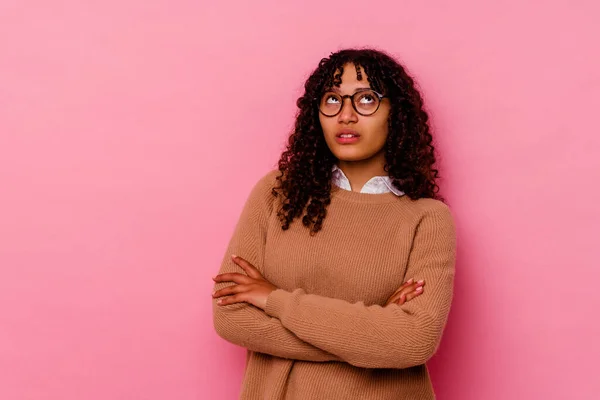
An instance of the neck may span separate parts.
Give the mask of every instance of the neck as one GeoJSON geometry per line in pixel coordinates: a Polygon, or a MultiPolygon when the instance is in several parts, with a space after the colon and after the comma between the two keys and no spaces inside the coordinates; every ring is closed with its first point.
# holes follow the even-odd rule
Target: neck
{"type": "Polygon", "coordinates": [[[349,180],[352,191],[360,192],[365,183],[375,176],[384,176],[388,175],[384,169],[385,162],[383,152],[382,154],[365,160],[353,161],[349,161],[339,160],[337,164],[338,166],[344,173],[349,180]]]}

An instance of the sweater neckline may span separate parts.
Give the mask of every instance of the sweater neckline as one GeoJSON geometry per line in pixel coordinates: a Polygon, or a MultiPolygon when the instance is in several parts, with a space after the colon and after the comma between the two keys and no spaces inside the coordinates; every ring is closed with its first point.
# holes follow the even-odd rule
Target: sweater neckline
{"type": "Polygon", "coordinates": [[[358,203],[369,203],[373,204],[388,203],[400,200],[403,196],[399,197],[392,192],[380,193],[376,194],[370,193],[365,193],[346,190],[332,184],[331,192],[331,196],[339,198],[345,200],[358,203]]]}

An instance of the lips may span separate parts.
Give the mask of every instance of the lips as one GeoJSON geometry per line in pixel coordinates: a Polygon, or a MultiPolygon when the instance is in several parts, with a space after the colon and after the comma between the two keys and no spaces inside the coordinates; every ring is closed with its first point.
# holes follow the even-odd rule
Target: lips
{"type": "Polygon", "coordinates": [[[337,133],[335,139],[338,144],[344,145],[348,145],[356,143],[358,143],[360,139],[360,134],[358,134],[358,132],[352,130],[346,129],[344,129],[337,133]]]}
{"type": "Polygon", "coordinates": [[[336,135],[337,138],[349,138],[358,137],[361,135],[357,132],[352,130],[346,129],[339,131],[336,135]]]}

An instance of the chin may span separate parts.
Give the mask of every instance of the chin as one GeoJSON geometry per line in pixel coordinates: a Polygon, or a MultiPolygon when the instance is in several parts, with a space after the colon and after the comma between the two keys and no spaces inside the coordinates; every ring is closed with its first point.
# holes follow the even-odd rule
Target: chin
{"type": "MultiPolygon", "coordinates": [[[[350,151],[331,151],[337,159],[341,161],[346,161],[348,162],[365,160],[370,158],[374,155],[359,150],[361,149],[347,149],[350,151]]],[[[338,150],[340,149],[335,149],[338,150]]]]}
{"type": "Polygon", "coordinates": [[[366,159],[369,157],[354,156],[356,157],[342,156],[336,156],[336,157],[339,161],[352,162],[361,161],[366,159]]]}

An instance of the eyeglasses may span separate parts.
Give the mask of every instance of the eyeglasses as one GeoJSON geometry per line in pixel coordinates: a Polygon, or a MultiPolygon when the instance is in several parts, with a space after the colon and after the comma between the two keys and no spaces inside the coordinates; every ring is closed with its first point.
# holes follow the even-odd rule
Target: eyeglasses
{"type": "Polygon", "coordinates": [[[374,114],[378,109],[381,103],[381,101],[385,96],[371,89],[367,89],[363,90],[360,90],[352,95],[344,95],[344,96],[332,91],[325,92],[321,98],[319,105],[319,111],[324,115],[328,117],[336,116],[341,110],[343,106],[343,100],[346,98],[350,98],[352,106],[357,113],[363,116],[368,116],[374,114]]]}

